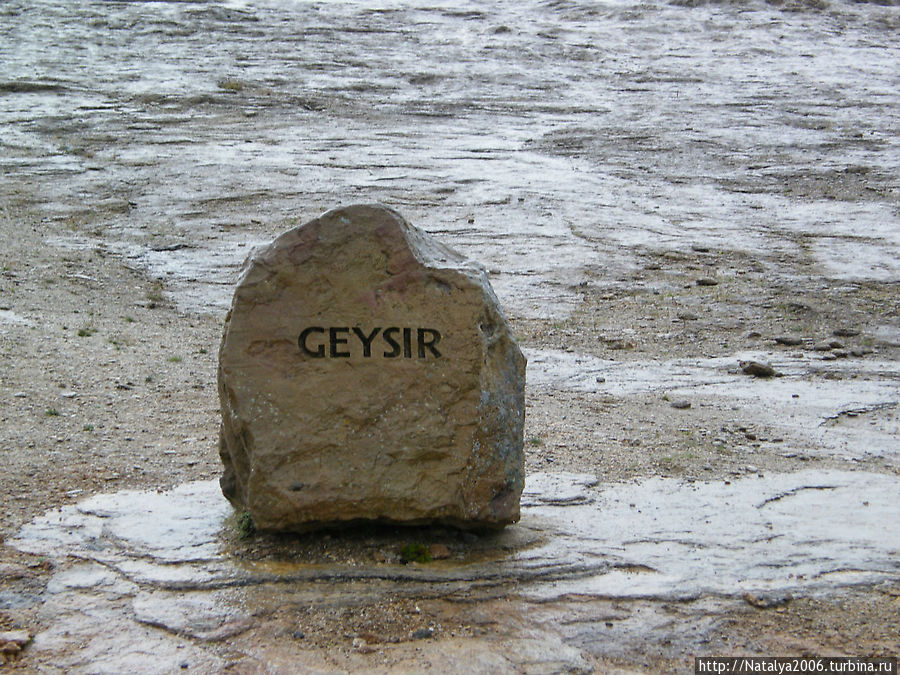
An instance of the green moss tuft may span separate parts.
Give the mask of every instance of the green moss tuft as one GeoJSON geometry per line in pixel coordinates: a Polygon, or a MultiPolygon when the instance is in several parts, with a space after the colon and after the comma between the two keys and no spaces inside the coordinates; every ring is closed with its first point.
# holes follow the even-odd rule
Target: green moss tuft
{"type": "Polygon", "coordinates": [[[257,530],[255,524],[249,511],[244,511],[237,515],[236,525],[241,539],[246,539],[254,535],[257,530]]]}
{"type": "Polygon", "coordinates": [[[416,562],[417,563],[427,563],[432,561],[432,557],[428,547],[419,543],[409,543],[400,550],[400,555],[404,563],[416,562]]]}

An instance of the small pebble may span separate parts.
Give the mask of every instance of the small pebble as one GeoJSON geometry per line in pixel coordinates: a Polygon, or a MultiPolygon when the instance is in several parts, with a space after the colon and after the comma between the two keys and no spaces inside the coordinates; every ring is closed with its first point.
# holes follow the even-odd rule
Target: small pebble
{"type": "Polygon", "coordinates": [[[613,339],[607,341],[607,345],[609,349],[614,350],[630,350],[635,348],[635,344],[631,341],[622,339],[613,339]]]}
{"type": "Polygon", "coordinates": [[[686,400],[678,399],[680,400],[675,400],[670,403],[671,407],[677,409],[687,409],[691,408],[691,402],[686,400]]]}
{"type": "Polygon", "coordinates": [[[0,632],[0,644],[4,644],[4,648],[10,644],[13,644],[22,647],[32,640],[30,634],[25,630],[12,630],[0,632]]]}
{"type": "Polygon", "coordinates": [[[744,361],[740,363],[741,368],[744,373],[755,377],[766,378],[775,376],[776,372],[772,366],[766,363],[754,361],[744,361]]]}
{"type": "Polygon", "coordinates": [[[760,609],[781,608],[792,599],[790,595],[760,596],[749,593],[745,593],[743,598],[746,603],[756,608],[760,609]]]}
{"type": "Polygon", "coordinates": [[[432,544],[429,548],[429,552],[433,560],[441,560],[451,558],[451,551],[445,544],[432,544]]]}
{"type": "Polygon", "coordinates": [[[364,639],[360,638],[354,638],[352,642],[353,648],[358,652],[362,654],[370,654],[376,652],[377,648],[368,644],[364,639]]]}
{"type": "Polygon", "coordinates": [[[0,652],[6,655],[13,655],[17,654],[21,651],[21,647],[15,642],[8,642],[0,648],[0,652]]]}

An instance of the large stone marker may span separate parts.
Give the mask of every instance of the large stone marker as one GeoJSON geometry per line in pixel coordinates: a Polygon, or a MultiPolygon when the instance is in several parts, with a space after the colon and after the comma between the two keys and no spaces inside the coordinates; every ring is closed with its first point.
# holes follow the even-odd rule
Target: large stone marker
{"type": "Polygon", "coordinates": [[[501,526],[517,521],[524,480],[523,446],[525,361],[512,336],[483,270],[406,222],[397,212],[379,205],[359,205],[333,210],[285,234],[248,260],[228,314],[220,352],[218,380],[222,415],[220,453],[225,469],[221,482],[223,492],[237,509],[248,511],[259,530],[300,531],[361,520],[414,524],[440,522],[466,527],[501,526]]]}

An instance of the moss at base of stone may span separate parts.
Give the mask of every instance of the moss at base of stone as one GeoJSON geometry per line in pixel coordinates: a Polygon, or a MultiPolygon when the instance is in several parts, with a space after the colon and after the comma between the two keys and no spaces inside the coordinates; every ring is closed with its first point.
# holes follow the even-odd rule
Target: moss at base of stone
{"type": "Polygon", "coordinates": [[[235,527],[241,539],[246,539],[254,535],[258,531],[249,511],[242,511],[234,515],[235,527]]]}
{"type": "Polygon", "coordinates": [[[414,562],[419,563],[425,563],[432,562],[432,556],[428,547],[420,543],[409,543],[400,550],[400,555],[403,562],[406,563],[414,562]]]}

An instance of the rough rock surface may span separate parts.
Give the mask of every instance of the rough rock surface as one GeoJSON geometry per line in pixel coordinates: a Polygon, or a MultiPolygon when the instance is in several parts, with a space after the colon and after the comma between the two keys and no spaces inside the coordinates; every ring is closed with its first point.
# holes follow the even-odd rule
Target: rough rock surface
{"type": "Polygon", "coordinates": [[[221,481],[223,492],[236,508],[248,511],[259,529],[296,531],[359,520],[376,520],[412,524],[442,522],[464,526],[500,526],[517,521],[524,480],[523,436],[525,360],[512,337],[483,270],[415,228],[394,211],[379,205],[359,205],[335,210],[284,234],[250,259],[237,287],[226,323],[219,358],[219,391],[222,413],[220,452],[225,468],[221,481]]]}

